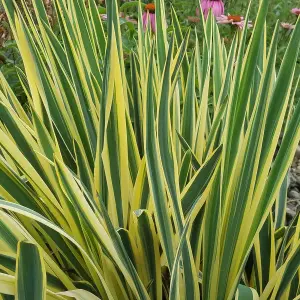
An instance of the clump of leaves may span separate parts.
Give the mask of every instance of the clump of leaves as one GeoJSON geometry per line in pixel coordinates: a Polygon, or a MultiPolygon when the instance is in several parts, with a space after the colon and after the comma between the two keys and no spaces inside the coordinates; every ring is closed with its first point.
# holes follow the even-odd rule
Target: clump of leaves
{"type": "Polygon", "coordinates": [[[16,44],[15,40],[6,40],[0,49],[0,71],[6,79],[12,89],[22,105],[26,103],[27,99],[21,82],[20,77],[23,73],[22,68],[23,70],[23,65],[22,58],[16,44]]]}

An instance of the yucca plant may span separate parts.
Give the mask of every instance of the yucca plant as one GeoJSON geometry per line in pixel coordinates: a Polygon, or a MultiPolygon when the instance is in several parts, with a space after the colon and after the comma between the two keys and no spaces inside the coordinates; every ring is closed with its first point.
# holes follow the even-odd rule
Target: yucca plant
{"type": "Polygon", "coordinates": [[[279,70],[275,68],[278,25],[274,30],[271,45],[266,44],[265,17],[269,0],[261,0],[260,7],[250,39],[246,28],[237,34],[230,48],[225,48],[212,15],[206,20],[200,18],[205,40],[198,40],[191,56],[186,52],[190,34],[183,36],[174,11],[172,20],[173,36],[167,35],[163,0],[156,0],[156,34],[143,31],[141,5],[139,13],[137,52],[131,55],[129,73],[125,70],[119,21],[116,0],[106,1],[108,18],[106,34],[94,0],[53,0],[61,36],[53,34],[42,1],[32,0],[35,13],[34,19],[23,0],[22,14],[13,1],[2,0],[24,63],[25,74],[19,73],[30,107],[29,113],[24,110],[0,72],[0,289],[1,299],[67,299],[71,297],[78,299],[291,299],[299,295],[300,257],[300,221],[298,217],[286,228],[285,215],[287,172],[300,137],[300,102],[295,106],[294,73],[300,45],[300,23],[295,28],[279,70]],[[283,136],[278,153],[274,156],[280,135],[283,136]]]}

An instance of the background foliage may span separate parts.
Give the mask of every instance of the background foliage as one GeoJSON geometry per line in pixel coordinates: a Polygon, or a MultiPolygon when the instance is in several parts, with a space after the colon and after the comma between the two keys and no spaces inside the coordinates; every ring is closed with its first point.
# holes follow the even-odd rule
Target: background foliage
{"type": "MultiPolygon", "coordinates": [[[[0,44],[0,67],[5,76],[10,82],[14,90],[20,99],[22,103],[26,103],[26,96],[20,83],[17,76],[19,73],[17,69],[22,68],[22,62],[13,42],[5,43],[5,38],[0,44]]],[[[299,0],[270,0],[267,18],[267,25],[268,31],[272,30],[278,20],[281,22],[295,23],[296,17],[290,13],[291,8],[299,6],[299,0]]],[[[188,16],[195,16],[195,11],[198,6],[198,0],[168,0],[164,2],[167,8],[166,15],[169,24],[171,24],[171,6],[174,6],[183,34],[190,28],[198,26],[188,21],[188,16]]],[[[122,28],[122,38],[127,61],[129,60],[130,51],[136,46],[134,40],[137,36],[136,26],[124,19],[121,20],[122,28]]],[[[242,15],[246,14],[248,2],[241,0],[225,0],[225,5],[226,13],[242,15]]],[[[118,5],[123,6],[122,12],[137,20],[137,8],[136,1],[120,1],[118,5]]],[[[279,40],[278,60],[281,61],[291,32],[281,29],[281,34],[279,40]]],[[[220,26],[221,35],[229,45],[235,32],[230,26],[220,26]]],[[[259,1],[255,0],[252,4],[250,12],[250,19],[255,18],[259,5],[259,1]]],[[[106,13],[105,4],[103,0],[95,0],[100,13],[106,13]]],[[[0,26],[3,30],[7,31],[9,27],[5,19],[1,19],[0,26]]],[[[195,39],[192,35],[189,42],[191,47],[194,47],[195,39]]],[[[300,74],[300,61],[296,70],[297,74],[300,74]]],[[[48,13],[53,17],[55,23],[54,11],[52,10],[48,13]]],[[[300,99],[300,91],[298,90],[296,95],[296,99],[300,99]]],[[[5,11],[0,3],[0,14],[5,11]]],[[[198,33],[201,37],[202,31],[199,27],[198,33]]],[[[149,3],[153,1],[146,0],[142,3],[149,3]]],[[[172,25],[169,29],[169,33],[172,34],[172,25]]],[[[6,37],[9,39],[13,38],[10,34],[6,37]]],[[[46,0],[45,3],[51,3],[51,1],[46,0]]],[[[272,37],[268,36],[269,40],[272,37]]]]}

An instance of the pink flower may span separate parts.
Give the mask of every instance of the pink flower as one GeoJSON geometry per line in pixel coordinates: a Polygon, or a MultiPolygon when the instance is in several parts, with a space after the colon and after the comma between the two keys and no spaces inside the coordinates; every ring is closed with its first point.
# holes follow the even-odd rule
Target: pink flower
{"type": "MultiPolygon", "coordinates": [[[[227,15],[221,15],[221,16],[216,18],[218,24],[231,24],[236,26],[240,29],[243,29],[245,25],[245,22],[244,17],[236,15],[231,15],[225,16],[227,15]]],[[[250,22],[249,20],[247,25],[249,29],[250,28],[253,27],[251,20],[250,22]]]]}
{"type": "Polygon", "coordinates": [[[295,25],[288,23],[282,22],[281,25],[282,28],[289,30],[293,30],[295,27],[295,25]]]}
{"type": "MultiPolygon", "coordinates": [[[[205,19],[206,19],[209,13],[210,9],[212,10],[212,14],[216,17],[218,17],[224,14],[224,4],[222,0],[202,0],[201,2],[201,6],[205,19]]],[[[198,8],[195,13],[199,16],[200,13],[199,10],[198,8]]]]}
{"type": "Polygon", "coordinates": [[[291,14],[292,13],[299,16],[300,14],[300,8],[294,8],[291,10],[291,14]]]}
{"type": "Polygon", "coordinates": [[[148,25],[148,20],[150,20],[150,23],[152,31],[154,34],[156,31],[156,22],[155,9],[155,5],[154,3],[150,3],[145,6],[145,12],[144,12],[142,17],[143,21],[143,26],[145,31],[148,25]]]}
{"type": "Polygon", "coordinates": [[[107,21],[107,14],[101,14],[100,16],[102,20],[107,21]]]}

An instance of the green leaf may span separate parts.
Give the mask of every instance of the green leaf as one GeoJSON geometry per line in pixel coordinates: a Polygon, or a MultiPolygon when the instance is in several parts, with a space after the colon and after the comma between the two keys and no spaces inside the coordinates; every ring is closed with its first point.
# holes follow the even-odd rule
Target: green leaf
{"type": "Polygon", "coordinates": [[[155,207],[155,214],[162,245],[166,255],[169,267],[171,268],[174,260],[173,239],[172,240],[173,231],[170,220],[168,217],[168,212],[166,196],[163,181],[164,180],[159,162],[158,151],[158,147],[155,132],[155,125],[154,102],[153,79],[154,65],[154,49],[152,49],[148,69],[146,109],[147,113],[144,120],[145,136],[145,152],[147,171],[147,175],[150,189],[153,199],[155,207]]]}
{"type": "Polygon", "coordinates": [[[259,298],[257,291],[252,288],[243,285],[239,285],[238,288],[238,290],[235,297],[236,300],[258,300],[259,298]]]}
{"type": "Polygon", "coordinates": [[[181,197],[183,211],[185,215],[186,215],[193,205],[201,196],[208,185],[214,173],[219,161],[222,151],[222,147],[219,147],[205,163],[201,167],[196,173],[187,185],[182,192],[181,197]]]}
{"type": "Polygon", "coordinates": [[[16,273],[16,293],[17,299],[24,300],[42,300],[46,299],[46,275],[45,268],[42,255],[38,247],[34,244],[29,242],[23,241],[18,244],[18,249],[17,256],[18,254],[16,273]]]}
{"type": "MultiPolygon", "coordinates": [[[[139,6],[140,2],[138,1],[130,1],[132,2],[127,2],[123,3],[120,7],[120,11],[126,11],[128,9],[134,8],[139,6]]],[[[144,8],[146,5],[147,4],[141,3],[142,8],[144,8]]]]}
{"type": "Polygon", "coordinates": [[[69,291],[57,293],[57,295],[61,295],[71,297],[76,299],[77,300],[88,300],[86,299],[93,300],[100,300],[100,298],[87,291],[78,289],[78,290],[69,291]]]}

